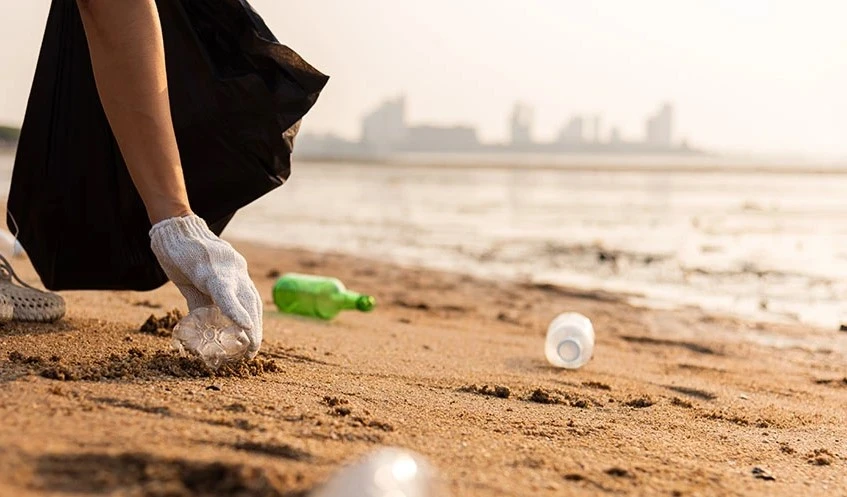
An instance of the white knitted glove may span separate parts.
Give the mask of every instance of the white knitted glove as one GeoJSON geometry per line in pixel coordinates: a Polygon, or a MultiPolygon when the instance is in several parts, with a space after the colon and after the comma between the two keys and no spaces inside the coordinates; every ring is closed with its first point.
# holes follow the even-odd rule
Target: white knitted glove
{"type": "Polygon", "coordinates": [[[250,339],[248,358],[252,359],[258,353],[263,337],[262,319],[263,305],[259,292],[250,278],[245,258],[228,243],[213,233],[202,218],[193,214],[185,217],[173,217],[157,223],[150,229],[151,248],[165,273],[186,299],[190,311],[200,307],[215,305],[236,324],[245,329],[250,339]]]}

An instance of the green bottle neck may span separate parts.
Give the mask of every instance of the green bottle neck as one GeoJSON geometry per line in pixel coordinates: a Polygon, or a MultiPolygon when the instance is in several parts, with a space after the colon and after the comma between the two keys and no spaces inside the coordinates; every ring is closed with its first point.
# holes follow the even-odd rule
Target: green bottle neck
{"type": "Polygon", "coordinates": [[[348,310],[358,310],[364,312],[368,312],[374,309],[375,303],[375,299],[371,296],[365,295],[350,291],[346,291],[338,294],[343,309],[348,310]]]}

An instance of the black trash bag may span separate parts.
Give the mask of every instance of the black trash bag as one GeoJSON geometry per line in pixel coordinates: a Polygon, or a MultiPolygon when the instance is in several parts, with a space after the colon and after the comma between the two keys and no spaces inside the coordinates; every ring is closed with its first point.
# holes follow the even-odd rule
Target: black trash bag
{"type": "MultiPolygon", "coordinates": [[[[7,206],[7,224],[25,249],[44,286],[50,290],[153,290],[168,281],[150,248],[148,232],[151,227],[143,203],[132,182],[101,105],[94,81],[84,30],[75,0],[52,0],[17,149],[7,206]]],[[[191,207],[219,236],[239,209],[283,184],[289,178],[294,141],[302,117],[311,109],[329,79],[286,46],[282,46],[246,0],[157,0],[164,37],[172,112],[191,207]]]]}

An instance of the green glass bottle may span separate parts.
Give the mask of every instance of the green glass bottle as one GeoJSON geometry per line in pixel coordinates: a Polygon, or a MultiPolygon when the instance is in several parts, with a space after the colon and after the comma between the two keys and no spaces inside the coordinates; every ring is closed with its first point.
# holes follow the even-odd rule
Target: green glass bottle
{"type": "Polygon", "coordinates": [[[278,279],[273,288],[273,301],[280,312],[328,320],[334,319],[342,310],[356,310],[364,312],[370,312],[375,306],[374,297],[347,290],[344,284],[336,278],[294,273],[286,273],[278,279]]]}

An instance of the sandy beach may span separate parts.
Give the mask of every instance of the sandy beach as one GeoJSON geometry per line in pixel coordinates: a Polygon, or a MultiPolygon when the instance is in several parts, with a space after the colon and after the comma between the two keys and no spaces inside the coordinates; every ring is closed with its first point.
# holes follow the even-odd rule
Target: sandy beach
{"type": "MultiPolygon", "coordinates": [[[[0,21],[0,459],[1,497],[847,497],[847,64],[835,64],[847,42],[847,2],[700,2],[316,1],[296,5],[276,0],[100,2],[6,2],[0,21]],[[174,328],[189,312],[185,297],[171,281],[152,291],[59,291],[67,309],[53,323],[21,320],[60,308],[21,296],[8,288],[12,275],[26,287],[151,288],[148,223],[165,224],[154,249],[176,282],[182,274],[241,324],[254,323],[248,339],[219,340],[255,352],[257,308],[241,262],[194,223],[158,223],[193,210],[243,256],[264,303],[262,346],[255,357],[213,368],[174,341],[174,328]],[[284,314],[274,305],[274,285],[287,273],[333,277],[368,299],[346,295],[340,315],[326,321],[284,314]],[[589,318],[595,336],[590,360],[571,370],[551,364],[583,350],[564,332],[545,342],[565,312],[589,318]],[[418,467],[400,459],[337,483],[346,470],[385,449],[402,449],[426,462],[418,467]],[[435,481],[416,489],[372,489],[418,472],[435,481]]],[[[207,313],[191,345],[206,351],[211,335],[207,313]]],[[[193,305],[212,300],[186,290],[193,305]]],[[[326,312],[322,298],[310,310],[326,312]]]]}
{"type": "MultiPolygon", "coordinates": [[[[440,471],[453,496],[592,495],[838,495],[847,493],[847,422],[847,370],[843,357],[827,347],[802,347],[803,343],[847,341],[847,333],[790,326],[757,324],[709,315],[697,310],[660,311],[632,307],[613,294],[572,291],[557,286],[496,282],[338,255],[275,248],[236,241],[266,302],[265,343],[257,362],[216,376],[171,352],[167,331],[140,331],[149,317],[162,318],[173,308],[185,312],[184,302],[172,284],[152,292],[63,292],[69,308],[65,319],[54,324],[7,323],[0,332],[0,495],[86,495],[169,496],[239,495],[243,497],[304,495],[343,465],[383,445],[406,447],[426,456],[440,471]],[[278,315],[270,303],[270,289],[277,274],[286,270],[335,275],[357,290],[375,295],[379,305],[372,314],[346,313],[329,324],[278,315]],[[543,358],[543,337],[548,321],[561,311],[579,311],[593,319],[598,338],[594,359],[579,371],[554,370],[543,358]],[[742,339],[751,333],[794,346],[780,347],[742,339]]],[[[14,268],[32,285],[39,281],[26,259],[13,259],[14,268]]]]}

